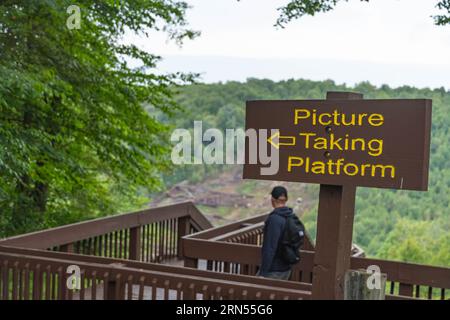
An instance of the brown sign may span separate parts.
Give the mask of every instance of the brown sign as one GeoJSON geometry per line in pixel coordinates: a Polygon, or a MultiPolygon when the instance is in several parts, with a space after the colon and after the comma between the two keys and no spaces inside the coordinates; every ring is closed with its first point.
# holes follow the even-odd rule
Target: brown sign
{"type": "Polygon", "coordinates": [[[265,143],[279,153],[279,167],[276,175],[261,175],[261,168],[267,167],[259,161],[249,163],[249,144],[247,138],[246,147],[246,161],[244,167],[244,178],[269,180],[292,181],[336,185],[347,185],[416,190],[428,190],[428,176],[431,121],[431,100],[420,99],[410,100],[312,100],[248,101],[246,109],[246,129],[256,129],[259,137],[262,128],[269,130],[265,143]]]}

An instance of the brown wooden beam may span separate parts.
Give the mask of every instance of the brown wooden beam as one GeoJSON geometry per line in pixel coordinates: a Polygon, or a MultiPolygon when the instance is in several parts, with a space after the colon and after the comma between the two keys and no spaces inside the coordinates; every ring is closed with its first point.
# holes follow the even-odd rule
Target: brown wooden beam
{"type": "MultiPolygon", "coordinates": [[[[328,300],[344,298],[344,286],[345,272],[350,269],[350,261],[354,215],[356,190],[355,186],[320,185],[315,257],[314,258],[312,299],[324,299],[328,300]]],[[[327,92],[327,99],[332,100],[355,100],[364,98],[362,94],[349,92],[327,92]]]]}
{"type": "Polygon", "coordinates": [[[74,247],[73,243],[71,243],[67,244],[61,245],[59,251],[61,252],[74,253],[74,247]]]}
{"type": "Polygon", "coordinates": [[[129,252],[129,259],[132,260],[136,260],[140,261],[141,245],[141,227],[135,227],[130,229],[130,233],[129,252]]]}
{"type": "Polygon", "coordinates": [[[185,216],[189,216],[196,225],[203,229],[207,229],[213,226],[207,219],[195,206],[192,202],[183,202],[175,204],[147,209],[141,211],[100,218],[76,223],[7,238],[0,240],[0,245],[22,247],[40,249],[45,249],[64,244],[71,243],[116,231],[140,226],[155,222],[164,221],[185,216]]]}
{"type": "Polygon", "coordinates": [[[343,299],[344,295],[344,281],[345,273],[350,267],[350,260],[354,211],[355,187],[321,185],[320,188],[318,220],[317,225],[316,248],[313,271],[313,299],[343,299]]]}
{"type": "Polygon", "coordinates": [[[187,216],[186,217],[182,217],[178,218],[177,243],[177,255],[179,258],[183,258],[183,252],[182,237],[189,235],[190,231],[190,218],[191,217],[187,216]]]}

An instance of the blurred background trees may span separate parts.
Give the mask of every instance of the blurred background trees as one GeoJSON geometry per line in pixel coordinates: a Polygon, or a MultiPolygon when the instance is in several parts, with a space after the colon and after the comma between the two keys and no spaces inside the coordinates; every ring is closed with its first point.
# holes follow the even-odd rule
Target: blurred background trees
{"type": "Polygon", "coordinates": [[[0,3],[0,210],[0,236],[23,232],[74,221],[84,218],[121,211],[139,204],[146,189],[155,190],[160,184],[160,171],[168,165],[167,127],[157,120],[155,115],[142,107],[144,103],[156,110],[170,115],[175,106],[172,96],[173,87],[191,80],[192,74],[157,74],[154,70],[159,58],[123,41],[124,33],[145,35],[152,30],[164,30],[175,42],[194,37],[197,33],[186,28],[185,14],[186,2],[169,0],[149,1],[144,0],[130,1],[83,1],[80,5],[80,29],[68,29],[66,22],[71,16],[65,11],[74,1],[52,1],[5,0],[0,3]]]}

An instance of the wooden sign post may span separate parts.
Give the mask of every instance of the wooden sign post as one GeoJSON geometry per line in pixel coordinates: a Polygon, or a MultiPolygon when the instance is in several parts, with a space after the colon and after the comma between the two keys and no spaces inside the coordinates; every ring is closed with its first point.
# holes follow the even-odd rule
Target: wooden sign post
{"type": "MultiPolygon", "coordinates": [[[[356,191],[356,186],[352,185],[332,185],[320,184],[316,240],[313,273],[313,284],[312,299],[344,299],[344,285],[345,273],[350,267],[354,215],[356,191]]],[[[360,94],[346,93],[336,93],[331,92],[327,93],[327,100],[338,99],[361,99],[364,97],[360,94]]]]}
{"type": "MultiPolygon", "coordinates": [[[[346,271],[350,269],[350,263],[356,191],[357,186],[418,190],[427,190],[431,125],[431,100],[421,99],[375,100],[364,100],[362,94],[343,92],[328,92],[326,100],[306,100],[248,101],[246,111],[246,130],[255,129],[258,137],[261,133],[260,129],[271,132],[267,142],[278,154],[279,167],[277,173],[270,175],[262,174],[262,169],[268,165],[259,161],[255,163],[245,162],[243,177],[249,179],[319,183],[320,187],[315,256],[314,261],[312,299],[344,299],[344,280],[346,271]]],[[[246,142],[246,154],[248,159],[251,144],[246,142]]]]}

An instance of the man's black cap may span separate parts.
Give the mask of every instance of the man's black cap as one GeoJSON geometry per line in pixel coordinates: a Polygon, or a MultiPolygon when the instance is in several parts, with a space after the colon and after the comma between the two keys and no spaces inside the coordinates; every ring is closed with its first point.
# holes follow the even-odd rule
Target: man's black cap
{"type": "Polygon", "coordinates": [[[275,187],[274,187],[271,193],[272,197],[275,199],[277,199],[283,196],[287,199],[288,198],[288,194],[286,188],[285,188],[281,186],[277,186],[275,187]]]}

